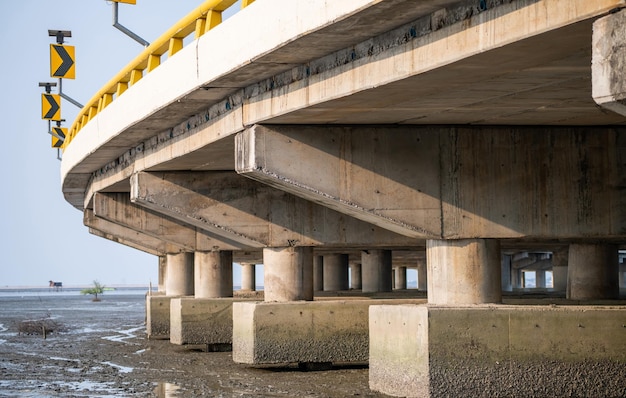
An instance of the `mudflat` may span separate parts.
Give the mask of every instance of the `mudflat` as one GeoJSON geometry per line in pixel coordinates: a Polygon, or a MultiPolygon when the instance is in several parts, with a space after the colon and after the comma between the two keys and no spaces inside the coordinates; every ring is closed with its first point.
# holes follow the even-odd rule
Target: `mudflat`
{"type": "Polygon", "coordinates": [[[166,340],[147,340],[145,332],[145,296],[139,293],[111,292],[103,295],[100,302],[92,302],[89,296],[61,292],[23,295],[16,293],[0,296],[0,397],[201,397],[386,397],[368,390],[368,369],[364,366],[340,366],[326,371],[302,371],[292,366],[265,368],[255,368],[233,363],[231,352],[209,352],[171,344],[166,340]],[[46,339],[33,323],[43,320],[47,324],[46,339]]]}

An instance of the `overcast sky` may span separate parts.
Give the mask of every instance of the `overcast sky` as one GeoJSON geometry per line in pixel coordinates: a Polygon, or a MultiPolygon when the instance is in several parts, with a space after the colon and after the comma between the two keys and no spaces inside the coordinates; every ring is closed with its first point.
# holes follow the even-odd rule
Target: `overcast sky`
{"type": "MultiPolygon", "coordinates": [[[[0,206],[2,226],[0,272],[0,286],[42,286],[50,280],[62,281],[65,285],[90,284],[95,278],[106,285],[157,283],[158,258],[90,234],[82,222],[83,214],[63,199],[60,178],[60,165],[56,149],[51,148],[51,137],[47,133],[47,122],[41,119],[41,89],[37,83],[58,80],[49,77],[49,45],[56,40],[48,35],[48,29],[73,31],[66,44],[76,46],[76,80],[63,79],[63,92],[83,104],[144,48],[112,26],[112,4],[105,0],[3,0],[0,16],[0,35],[3,45],[0,69],[5,89],[0,101],[3,129],[3,151],[0,162],[3,176],[0,206]]],[[[203,0],[137,0],[137,5],[119,4],[119,22],[150,42],[188,13],[201,4],[203,0]]],[[[66,101],[62,101],[62,116],[68,127],[73,121],[79,109],[66,101]]],[[[239,266],[235,266],[234,284],[240,280],[239,266]]]]}

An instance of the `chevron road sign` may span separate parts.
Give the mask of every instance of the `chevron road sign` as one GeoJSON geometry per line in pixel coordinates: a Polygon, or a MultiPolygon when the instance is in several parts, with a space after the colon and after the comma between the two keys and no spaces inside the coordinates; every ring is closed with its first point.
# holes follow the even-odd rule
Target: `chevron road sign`
{"type": "Polygon", "coordinates": [[[75,47],[73,46],[50,44],[50,76],[54,77],[71,79],[75,79],[75,47]]]}
{"type": "Polygon", "coordinates": [[[42,119],[56,121],[61,120],[61,95],[57,94],[42,93],[42,119]]]}
{"type": "Polygon", "coordinates": [[[132,4],[136,4],[136,0],[113,0],[114,2],[121,3],[132,4]]]}
{"type": "Polygon", "coordinates": [[[54,148],[60,148],[62,145],[67,134],[67,128],[57,127],[52,127],[52,145],[50,145],[54,148]]]}

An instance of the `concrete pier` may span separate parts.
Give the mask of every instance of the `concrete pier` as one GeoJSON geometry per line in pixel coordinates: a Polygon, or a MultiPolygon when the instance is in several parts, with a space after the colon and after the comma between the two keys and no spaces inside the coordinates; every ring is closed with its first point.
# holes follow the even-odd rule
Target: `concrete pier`
{"type": "Polygon", "coordinates": [[[350,276],[351,278],[350,289],[355,290],[362,290],[362,266],[360,262],[353,262],[349,264],[350,270],[350,276]]]}
{"type": "Polygon", "coordinates": [[[270,302],[285,302],[303,300],[313,300],[313,251],[312,247],[284,247],[282,248],[263,248],[263,254],[265,277],[265,301],[270,302]]]}
{"type": "Polygon", "coordinates": [[[427,291],[428,289],[428,276],[427,265],[426,260],[418,260],[417,262],[418,284],[418,290],[423,291],[427,291]]]}
{"type": "Polygon", "coordinates": [[[412,397],[493,397],[497,396],[538,397],[586,396],[603,397],[624,396],[626,371],[623,364],[626,359],[626,341],[622,326],[626,319],[626,307],[567,307],[486,305],[469,307],[398,305],[398,306],[370,306],[370,388],[393,396],[412,397]]]}
{"type": "Polygon", "coordinates": [[[167,254],[167,269],[165,285],[166,294],[169,296],[185,296],[194,295],[194,253],[190,252],[183,252],[181,253],[167,254]]]}
{"type": "Polygon", "coordinates": [[[208,298],[233,297],[233,273],[232,266],[233,264],[231,251],[212,251],[208,252],[195,252],[194,260],[195,298],[208,298]]]}
{"type": "Polygon", "coordinates": [[[619,272],[618,261],[618,250],[617,246],[609,244],[573,244],[569,245],[567,298],[574,300],[597,299],[615,299],[619,297],[618,272],[619,272]]]}
{"type": "Polygon", "coordinates": [[[388,292],[392,290],[392,258],[390,250],[369,250],[361,252],[362,270],[362,291],[370,293],[373,292],[388,292]]]}
{"type": "Polygon", "coordinates": [[[319,255],[314,256],[313,270],[314,276],[313,274],[314,291],[324,291],[324,273],[323,260],[323,256],[319,255]]]}
{"type": "Polygon", "coordinates": [[[177,298],[183,296],[193,296],[194,292],[194,253],[183,252],[181,253],[170,253],[164,256],[164,261],[159,261],[159,266],[164,268],[164,280],[165,291],[157,294],[150,294],[146,296],[146,331],[148,338],[155,339],[170,339],[170,303],[173,298],[177,298]]]}
{"type": "Polygon", "coordinates": [[[501,289],[501,281],[500,246],[498,240],[488,239],[467,239],[463,240],[427,240],[428,284],[428,304],[442,304],[446,305],[467,304],[500,303],[502,298],[501,289]]]}
{"type": "Polygon", "coordinates": [[[237,302],[233,304],[233,358],[235,362],[253,365],[285,364],[296,363],[367,363],[369,354],[369,306],[377,304],[395,304],[424,302],[424,300],[388,300],[330,300],[306,302],[258,303],[237,302]]]}
{"type": "Polygon", "coordinates": [[[552,255],[553,287],[553,291],[559,292],[566,293],[567,287],[568,270],[567,266],[568,262],[568,251],[565,247],[565,249],[560,249],[553,251],[552,255]]]}
{"type": "Polygon", "coordinates": [[[323,265],[324,269],[323,273],[324,277],[324,291],[341,291],[349,289],[349,279],[348,275],[349,269],[349,257],[345,254],[329,254],[323,256],[323,265]]]}
{"type": "Polygon", "coordinates": [[[245,263],[241,263],[241,290],[248,291],[256,291],[256,273],[255,275],[256,268],[256,264],[245,263]]]}
{"type": "Polygon", "coordinates": [[[394,268],[395,272],[395,276],[394,274],[395,280],[394,289],[403,290],[407,289],[407,268],[402,266],[394,268]]]}

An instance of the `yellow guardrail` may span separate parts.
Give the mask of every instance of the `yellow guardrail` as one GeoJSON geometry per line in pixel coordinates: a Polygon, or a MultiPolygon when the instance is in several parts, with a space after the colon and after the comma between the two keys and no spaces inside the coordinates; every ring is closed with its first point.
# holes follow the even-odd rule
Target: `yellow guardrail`
{"type": "MultiPolygon", "coordinates": [[[[123,94],[127,89],[138,81],[146,74],[158,67],[161,62],[161,57],[165,54],[170,57],[183,48],[183,40],[194,32],[196,39],[222,22],[222,12],[234,5],[238,0],[207,0],[202,4],[178,22],[147,47],[93,96],[81,110],[69,130],[62,148],[65,148],[85,125],[114,100],[123,94]]],[[[245,8],[255,0],[242,0],[240,8],[245,8]]]]}

